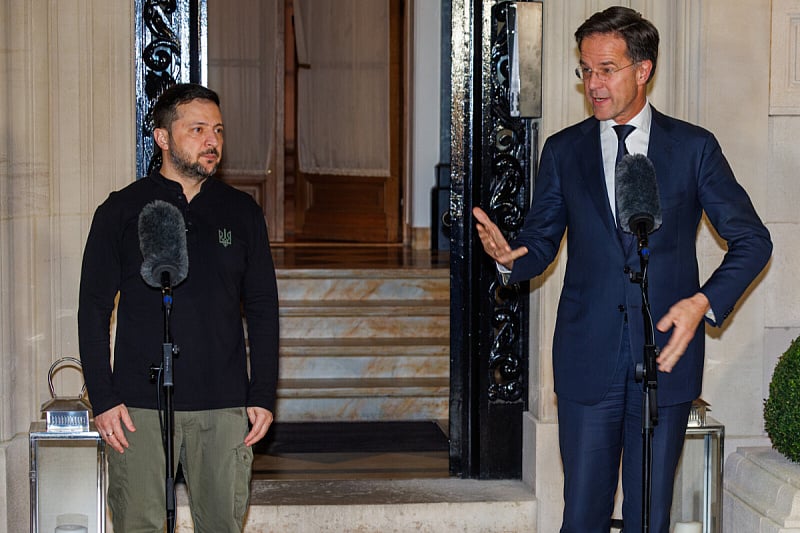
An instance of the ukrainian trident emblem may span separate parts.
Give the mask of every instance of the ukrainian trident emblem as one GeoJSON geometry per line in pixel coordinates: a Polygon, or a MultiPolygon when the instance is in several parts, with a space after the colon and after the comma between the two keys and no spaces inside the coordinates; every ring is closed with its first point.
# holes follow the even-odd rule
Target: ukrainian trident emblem
{"type": "Polygon", "coordinates": [[[219,231],[218,229],[219,243],[226,247],[232,244],[232,235],[230,230],[220,229],[219,231]]]}

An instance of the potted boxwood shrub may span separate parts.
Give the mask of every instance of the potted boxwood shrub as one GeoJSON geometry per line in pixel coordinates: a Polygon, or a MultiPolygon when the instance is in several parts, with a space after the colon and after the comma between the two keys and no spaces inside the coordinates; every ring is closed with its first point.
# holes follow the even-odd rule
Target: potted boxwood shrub
{"type": "Polygon", "coordinates": [[[774,370],[769,389],[769,397],[764,403],[764,411],[765,429],[772,443],[773,448],[795,463],[800,463],[800,336],[793,341],[788,349],[779,359],[774,370]]]}

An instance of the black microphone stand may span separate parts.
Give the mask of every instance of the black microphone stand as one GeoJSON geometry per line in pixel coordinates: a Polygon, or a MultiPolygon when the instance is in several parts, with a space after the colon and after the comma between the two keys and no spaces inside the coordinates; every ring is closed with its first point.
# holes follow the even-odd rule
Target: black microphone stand
{"type": "Polygon", "coordinates": [[[640,260],[640,272],[631,274],[631,281],[640,285],[642,296],[642,311],[644,322],[644,335],[645,339],[643,357],[643,362],[636,365],[635,377],[637,382],[643,382],[642,429],[643,440],[642,529],[643,533],[648,533],[650,529],[650,516],[652,485],[652,444],[654,429],[658,422],[657,387],[657,374],[656,359],[658,355],[648,294],[648,268],[650,251],[648,245],[647,235],[653,226],[652,220],[647,219],[638,221],[631,220],[630,227],[635,228],[638,239],[638,253],[640,260]]]}
{"type": "Polygon", "coordinates": [[[166,468],[165,486],[166,496],[166,507],[167,533],[174,533],[176,524],[176,505],[174,455],[174,416],[173,393],[174,386],[173,367],[173,358],[179,354],[179,348],[173,344],[170,331],[170,317],[173,303],[170,275],[169,271],[163,271],[161,275],[162,295],[162,305],[164,325],[164,341],[162,345],[162,362],[160,366],[151,366],[151,376],[157,372],[160,377],[164,398],[164,416],[162,430],[162,438],[164,445],[166,468]]]}

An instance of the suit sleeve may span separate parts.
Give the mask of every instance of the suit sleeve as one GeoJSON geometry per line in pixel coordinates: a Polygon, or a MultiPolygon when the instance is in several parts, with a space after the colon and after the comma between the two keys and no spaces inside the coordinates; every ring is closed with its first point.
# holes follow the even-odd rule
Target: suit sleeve
{"type": "Polygon", "coordinates": [[[721,263],[700,289],[708,298],[715,318],[714,325],[720,326],[733,309],[736,302],[767,263],[771,255],[772,245],[769,233],[757,214],[747,193],[736,180],[730,167],[714,135],[709,135],[704,147],[700,167],[698,187],[698,198],[709,220],[719,235],[727,244],[727,250],[721,263]]]}
{"type": "Polygon", "coordinates": [[[547,141],[543,147],[539,170],[535,181],[532,204],[520,233],[510,244],[513,249],[523,246],[529,250],[527,254],[515,261],[508,282],[515,283],[535,277],[542,273],[554,259],[559,249],[567,225],[567,213],[561,186],[561,181],[551,143],[547,141]]]}

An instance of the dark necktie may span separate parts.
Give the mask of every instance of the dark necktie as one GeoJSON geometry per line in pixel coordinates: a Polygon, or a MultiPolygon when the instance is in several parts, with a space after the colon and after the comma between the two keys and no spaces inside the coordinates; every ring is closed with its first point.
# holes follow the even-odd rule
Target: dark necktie
{"type": "MultiPolygon", "coordinates": [[[[618,147],[616,157],[616,163],[620,162],[624,156],[629,154],[625,142],[626,138],[632,133],[636,126],[629,125],[615,125],[613,127],[618,138],[618,147]]],[[[615,219],[617,222],[617,228],[621,241],[626,248],[631,244],[633,238],[632,234],[629,234],[622,231],[618,216],[619,210],[615,203],[615,219]]]]}
{"type": "Polygon", "coordinates": [[[613,127],[618,138],[618,148],[616,158],[617,164],[624,156],[629,154],[625,142],[626,138],[632,133],[636,126],[628,125],[615,125],[613,127]]]}

